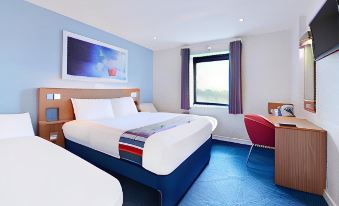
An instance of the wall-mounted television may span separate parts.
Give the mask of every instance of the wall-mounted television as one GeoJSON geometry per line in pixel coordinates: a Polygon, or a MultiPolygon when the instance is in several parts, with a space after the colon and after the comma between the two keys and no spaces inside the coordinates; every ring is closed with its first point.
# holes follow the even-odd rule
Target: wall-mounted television
{"type": "Polygon", "coordinates": [[[310,27],[311,31],[313,40],[313,50],[314,56],[316,61],[321,59],[328,55],[335,52],[339,50],[339,5],[338,0],[327,0],[312,21],[311,20],[310,27]]]}

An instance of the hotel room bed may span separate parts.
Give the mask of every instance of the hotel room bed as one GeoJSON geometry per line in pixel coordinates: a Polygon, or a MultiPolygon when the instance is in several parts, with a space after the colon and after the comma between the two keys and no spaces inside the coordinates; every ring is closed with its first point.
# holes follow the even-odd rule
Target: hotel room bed
{"type": "MultiPolygon", "coordinates": [[[[160,132],[153,135],[148,138],[144,146],[143,153],[142,167],[151,172],[158,175],[167,175],[174,171],[182,162],[209,139],[212,132],[216,126],[216,119],[209,117],[197,117],[197,119],[188,124],[183,124],[165,131],[160,132]]],[[[107,119],[91,121],[85,120],[76,120],[66,123],[63,127],[65,138],[74,142],[91,148],[116,158],[120,158],[119,153],[119,138],[125,131],[150,125],[165,121],[180,116],[184,114],[164,113],[156,113],[140,112],[138,113],[112,119],[107,119]]]]}
{"type": "Polygon", "coordinates": [[[70,205],[92,206],[96,205],[105,206],[121,206],[123,201],[122,189],[118,180],[108,174],[69,152],[39,137],[32,136],[30,137],[21,137],[2,139],[0,141],[0,160],[1,164],[0,177],[0,205],[17,206],[27,205],[28,206],[51,206],[70,205]]]}
{"type": "Polygon", "coordinates": [[[180,114],[158,113],[148,113],[138,112],[137,107],[140,102],[140,92],[139,88],[123,89],[85,89],[41,88],[38,90],[39,96],[39,120],[46,121],[45,110],[51,108],[59,108],[59,119],[66,120],[62,130],[65,137],[65,148],[69,151],[107,172],[119,174],[158,190],[161,196],[161,206],[172,206],[177,204],[209,162],[212,143],[211,135],[217,123],[214,118],[194,116],[180,114]],[[59,94],[61,98],[54,101],[45,99],[51,94],[59,94]]]}
{"type": "Polygon", "coordinates": [[[30,117],[28,113],[22,114],[0,114],[0,205],[7,206],[72,206],[76,205],[87,206],[121,206],[123,202],[123,195],[121,186],[118,180],[105,172],[97,168],[79,157],[52,143],[34,135],[30,117]]]}
{"type": "Polygon", "coordinates": [[[125,131],[165,121],[184,114],[158,113],[139,113],[117,118],[92,121],[82,120],[75,120],[64,124],[63,129],[65,136],[65,148],[104,170],[114,172],[132,179],[158,190],[161,196],[161,205],[166,206],[176,205],[202,171],[209,161],[212,142],[211,137],[211,133],[215,128],[217,123],[214,118],[196,116],[196,120],[155,134],[149,137],[145,143],[143,153],[142,166],[119,158],[119,138],[125,131]]]}

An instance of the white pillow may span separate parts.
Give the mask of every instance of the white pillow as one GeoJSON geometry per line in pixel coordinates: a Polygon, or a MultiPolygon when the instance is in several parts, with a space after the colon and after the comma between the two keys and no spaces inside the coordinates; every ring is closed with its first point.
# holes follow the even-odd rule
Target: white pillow
{"type": "Polygon", "coordinates": [[[0,114],[0,139],[11,138],[16,137],[35,136],[34,133],[31,120],[29,113],[24,113],[22,114],[0,114]]]}
{"type": "Polygon", "coordinates": [[[153,104],[151,103],[141,103],[139,107],[141,112],[157,112],[157,110],[153,104]]]}
{"type": "Polygon", "coordinates": [[[73,105],[74,113],[77,120],[92,120],[105,119],[109,119],[114,118],[114,114],[112,109],[111,100],[109,99],[76,99],[72,98],[71,100],[73,105]]]}
{"type": "Polygon", "coordinates": [[[116,117],[128,116],[129,115],[138,113],[138,111],[136,106],[132,97],[122,97],[120,98],[115,98],[111,100],[114,113],[116,117]]]}

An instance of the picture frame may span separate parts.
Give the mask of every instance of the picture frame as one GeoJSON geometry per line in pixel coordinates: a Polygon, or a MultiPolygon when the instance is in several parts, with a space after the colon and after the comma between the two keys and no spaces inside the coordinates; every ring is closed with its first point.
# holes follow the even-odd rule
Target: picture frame
{"type": "Polygon", "coordinates": [[[128,51],[124,49],[99,41],[63,30],[63,42],[62,65],[62,79],[67,80],[89,81],[94,82],[103,82],[128,83],[128,51]]]}

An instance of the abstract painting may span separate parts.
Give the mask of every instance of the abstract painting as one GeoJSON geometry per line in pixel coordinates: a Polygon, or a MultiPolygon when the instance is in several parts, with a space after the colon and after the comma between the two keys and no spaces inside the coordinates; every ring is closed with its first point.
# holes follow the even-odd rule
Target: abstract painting
{"type": "Polygon", "coordinates": [[[110,45],[99,41],[65,31],[63,31],[63,59],[62,78],[65,79],[78,80],[102,82],[128,82],[128,72],[127,68],[128,58],[128,54],[127,50],[110,45]]]}

